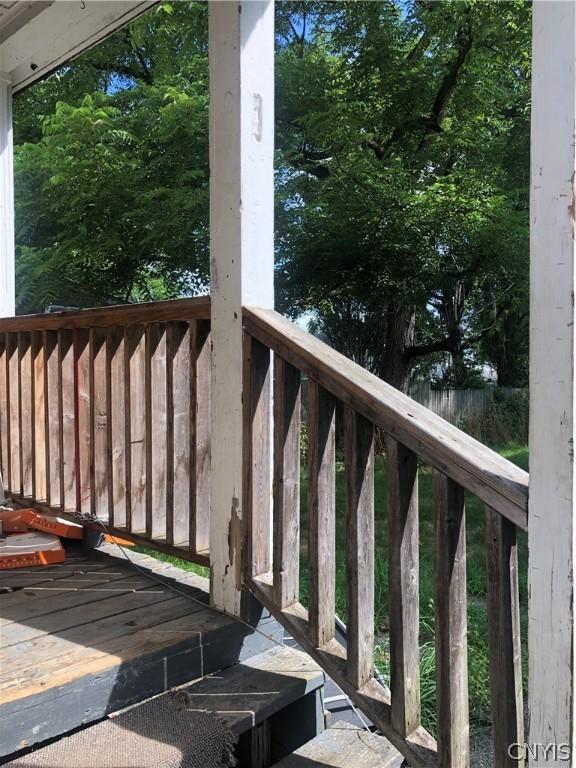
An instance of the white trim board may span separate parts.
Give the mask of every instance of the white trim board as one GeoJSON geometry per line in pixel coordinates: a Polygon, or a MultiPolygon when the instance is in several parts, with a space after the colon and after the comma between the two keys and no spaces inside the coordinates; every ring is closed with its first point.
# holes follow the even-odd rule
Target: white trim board
{"type": "Polygon", "coordinates": [[[158,0],[81,0],[56,0],[28,21],[0,44],[0,70],[11,74],[14,93],[22,90],[93,46],[155,5],[158,0]]]}

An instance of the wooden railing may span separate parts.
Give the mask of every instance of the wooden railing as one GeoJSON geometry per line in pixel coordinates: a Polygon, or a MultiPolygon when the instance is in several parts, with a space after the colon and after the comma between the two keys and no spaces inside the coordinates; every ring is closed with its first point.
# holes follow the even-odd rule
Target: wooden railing
{"type": "Polygon", "coordinates": [[[41,315],[22,316],[0,320],[0,461],[5,485],[11,496],[65,513],[84,512],[105,521],[107,528],[133,540],[203,563],[208,562],[209,498],[209,437],[210,299],[200,298],[41,315]]]}
{"type": "Polygon", "coordinates": [[[527,527],[528,474],[350,361],[271,310],[245,309],[245,515],[247,523],[245,583],[404,755],[412,767],[468,768],[470,762],[467,663],[467,610],[464,490],[474,493],[486,506],[486,549],[491,691],[495,768],[522,764],[508,756],[508,745],[524,742],[516,531],[527,527]],[[434,515],[437,709],[437,741],[421,726],[419,666],[419,555],[417,473],[419,459],[432,467],[434,515]],[[383,685],[374,673],[374,434],[376,426],[386,434],[388,485],[388,522],[390,687],[383,685]],[[337,403],[343,404],[348,596],[347,647],[335,640],[335,504],[337,403]],[[307,379],[308,492],[308,611],[299,603],[301,393],[303,376],[307,379]],[[269,453],[273,452],[273,504],[269,499],[269,453]],[[271,401],[273,405],[273,451],[270,437],[271,401]],[[272,530],[273,558],[269,544],[272,530]]]}

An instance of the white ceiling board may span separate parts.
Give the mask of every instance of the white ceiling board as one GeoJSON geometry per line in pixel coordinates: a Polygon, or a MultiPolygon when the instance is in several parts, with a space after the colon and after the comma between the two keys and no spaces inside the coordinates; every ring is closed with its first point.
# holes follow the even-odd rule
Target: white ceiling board
{"type": "Polygon", "coordinates": [[[51,5],[54,0],[48,0],[45,2],[38,0],[27,2],[20,0],[14,0],[10,1],[0,2],[0,43],[4,42],[37,15],[51,5]]]}
{"type": "Polygon", "coordinates": [[[58,0],[48,3],[37,2],[31,3],[20,0],[15,4],[4,0],[0,5],[0,70],[11,75],[14,92],[21,90],[102,40],[119,28],[153,6],[157,0],[58,0]],[[2,41],[3,19],[15,25],[11,34],[2,41]],[[25,20],[23,24],[17,24],[19,15],[25,20]],[[43,5],[41,10],[31,6],[43,5]]]}

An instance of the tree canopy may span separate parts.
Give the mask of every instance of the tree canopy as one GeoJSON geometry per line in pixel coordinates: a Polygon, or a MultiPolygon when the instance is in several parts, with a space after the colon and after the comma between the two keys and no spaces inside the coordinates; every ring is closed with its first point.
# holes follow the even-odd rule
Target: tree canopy
{"type": "MultiPolygon", "coordinates": [[[[369,2],[306,2],[277,2],[277,147],[276,170],[277,293],[280,309],[293,316],[309,313],[315,333],[403,390],[414,372],[430,374],[447,384],[466,385],[486,362],[496,368],[500,384],[524,385],[527,367],[530,4],[524,0],[501,3],[411,0],[369,2]]],[[[22,310],[36,310],[48,303],[83,305],[184,295],[208,289],[208,112],[207,7],[200,2],[164,3],[16,100],[18,303],[22,310]]]]}

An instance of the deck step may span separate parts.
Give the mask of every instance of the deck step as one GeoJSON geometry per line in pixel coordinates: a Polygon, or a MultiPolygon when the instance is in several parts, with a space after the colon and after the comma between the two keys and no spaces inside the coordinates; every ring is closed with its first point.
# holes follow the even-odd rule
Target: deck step
{"type": "Polygon", "coordinates": [[[190,684],[180,686],[178,690],[187,695],[187,709],[204,710],[217,714],[233,732],[239,735],[260,724],[294,702],[324,686],[324,674],[307,654],[287,646],[277,646],[221,671],[208,675],[190,684]]]}
{"type": "Polygon", "coordinates": [[[374,734],[345,722],[338,722],[318,736],[276,764],[273,768],[301,768],[322,766],[322,768],[390,768],[401,768],[405,760],[395,747],[384,737],[374,734]]]}
{"type": "MultiPolygon", "coordinates": [[[[321,693],[324,683],[324,674],[306,654],[286,646],[276,646],[242,662],[115,713],[106,720],[19,758],[7,765],[19,768],[108,768],[112,765],[128,768],[153,765],[168,768],[189,764],[187,757],[209,742],[208,736],[202,737],[195,728],[204,726],[196,718],[207,712],[218,716],[218,722],[225,723],[234,734],[241,736],[279,713],[282,718],[287,708],[310,694],[321,701],[321,693]],[[110,744],[124,733],[127,743],[123,746],[122,759],[110,754],[110,744]],[[149,754],[148,760],[132,764],[132,755],[149,754]],[[183,709],[190,710],[190,724],[183,709]]],[[[304,734],[306,729],[303,724],[299,731],[304,734]]]]}

